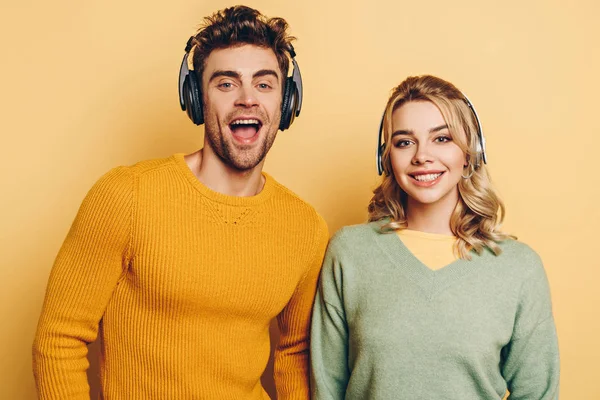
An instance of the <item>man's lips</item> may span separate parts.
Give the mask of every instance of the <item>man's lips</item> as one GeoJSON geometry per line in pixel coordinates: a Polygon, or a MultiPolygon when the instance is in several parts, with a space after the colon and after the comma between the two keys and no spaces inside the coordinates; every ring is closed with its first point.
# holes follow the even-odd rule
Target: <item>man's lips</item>
{"type": "Polygon", "coordinates": [[[249,123],[253,123],[262,125],[263,123],[263,118],[257,115],[252,115],[248,114],[244,115],[230,116],[228,125],[240,124],[249,123]]]}
{"type": "Polygon", "coordinates": [[[247,125],[251,124],[254,125],[262,125],[262,121],[260,119],[253,117],[242,117],[232,120],[229,124],[230,126],[247,125]]]}
{"type": "Polygon", "coordinates": [[[233,120],[229,125],[230,130],[234,139],[239,142],[243,144],[248,144],[252,143],[258,139],[260,131],[262,127],[262,123],[260,119],[254,117],[245,116],[239,117],[233,120]]]}

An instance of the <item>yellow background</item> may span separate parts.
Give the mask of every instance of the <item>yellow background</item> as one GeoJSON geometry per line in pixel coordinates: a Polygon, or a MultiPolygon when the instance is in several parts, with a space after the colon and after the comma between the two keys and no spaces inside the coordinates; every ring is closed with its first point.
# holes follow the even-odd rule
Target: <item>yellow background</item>
{"type": "MultiPolygon", "coordinates": [[[[364,222],[370,193],[378,181],[374,161],[377,126],[390,89],[408,75],[431,73],[453,82],[469,96],[480,114],[488,143],[489,168],[509,211],[504,227],[537,250],[544,261],[551,284],[561,355],[561,398],[581,400],[600,399],[598,382],[600,281],[597,236],[600,214],[596,201],[600,193],[597,167],[600,144],[598,122],[600,7],[595,0],[554,1],[507,0],[502,2],[472,0],[390,1],[265,0],[248,3],[268,15],[285,17],[291,25],[305,86],[305,101],[302,114],[289,131],[281,133],[267,160],[266,170],[314,205],[326,219],[332,232],[343,225],[364,222]]],[[[0,398],[5,399],[35,399],[30,350],[51,265],[84,195],[97,178],[111,167],[178,152],[190,152],[201,146],[203,129],[195,127],[179,109],[177,97],[177,74],[186,41],[206,14],[232,4],[221,1],[84,0],[2,1],[0,12],[0,111],[2,195],[0,199],[0,398]]]]}

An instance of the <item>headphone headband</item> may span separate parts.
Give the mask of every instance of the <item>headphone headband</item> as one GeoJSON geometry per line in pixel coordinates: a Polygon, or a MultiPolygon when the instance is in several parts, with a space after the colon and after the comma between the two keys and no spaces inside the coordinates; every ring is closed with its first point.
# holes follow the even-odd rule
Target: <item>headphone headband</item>
{"type": "Polygon", "coordinates": [[[477,152],[481,159],[480,161],[478,156],[476,162],[475,169],[478,169],[481,165],[481,160],[482,160],[484,164],[487,164],[487,160],[485,142],[485,138],[482,131],[480,120],[476,111],[474,107],[466,95],[462,94],[465,102],[473,114],[477,125],[478,142],[477,145],[477,152]]]}
{"type": "MultiPolygon", "coordinates": [[[[475,169],[479,169],[481,166],[481,162],[487,165],[486,147],[485,138],[482,129],[480,120],[474,107],[468,98],[461,92],[464,101],[472,113],[476,122],[477,128],[477,134],[478,138],[476,148],[477,153],[474,165],[475,169]]],[[[383,133],[385,114],[384,110],[380,123],[377,148],[376,159],[378,174],[382,175],[384,171],[382,158],[386,145],[383,139],[383,133]]]]}

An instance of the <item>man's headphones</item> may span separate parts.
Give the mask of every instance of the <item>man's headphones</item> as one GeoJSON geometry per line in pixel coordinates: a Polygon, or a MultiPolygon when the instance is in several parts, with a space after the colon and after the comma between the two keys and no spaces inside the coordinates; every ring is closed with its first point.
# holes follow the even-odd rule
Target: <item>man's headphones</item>
{"type": "MultiPolygon", "coordinates": [[[[480,120],[474,107],[467,97],[463,93],[462,95],[464,100],[474,116],[476,122],[478,139],[476,145],[476,153],[473,165],[475,171],[481,167],[482,163],[487,164],[487,159],[485,147],[485,138],[482,131],[480,120]]],[[[381,119],[379,130],[377,150],[376,161],[379,175],[382,175],[384,171],[382,156],[385,149],[385,143],[383,140],[383,131],[385,111],[381,119]]]]}
{"type": "MultiPolygon", "coordinates": [[[[194,35],[188,41],[185,48],[185,54],[182,61],[179,74],[179,94],[180,106],[187,114],[194,124],[199,125],[204,124],[203,106],[202,102],[201,85],[195,72],[188,67],[188,57],[191,50],[194,46],[194,35]]],[[[281,118],[279,128],[282,131],[289,128],[295,119],[300,113],[302,105],[303,91],[302,80],[299,68],[295,58],[296,54],[292,45],[290,43],[288,51],[291,57],[293,65],[293,71],[292,76],[286,78],[283,92],[281,108],[281,118]]]]}

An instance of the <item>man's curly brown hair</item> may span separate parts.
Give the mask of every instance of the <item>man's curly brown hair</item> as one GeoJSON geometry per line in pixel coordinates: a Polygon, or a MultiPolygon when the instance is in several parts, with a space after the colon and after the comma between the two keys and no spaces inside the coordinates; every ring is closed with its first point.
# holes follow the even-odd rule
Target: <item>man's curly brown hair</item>
{"type": "Polygon", "coordinates": [[[199,81],[202,82],[202,76],[206,60],[213,50],[239,46],[249,44],[271,49],[275,54],[284,80],[288,73],[289,63],[288,55],[291,43],[295,38],[287,34],[288,23],[282,18],[268,18],[256,10],[246,6],[239,5],[218,11],[205,19],[201,27],[195,36],[193,55],[193,65],[199,81]]]}

